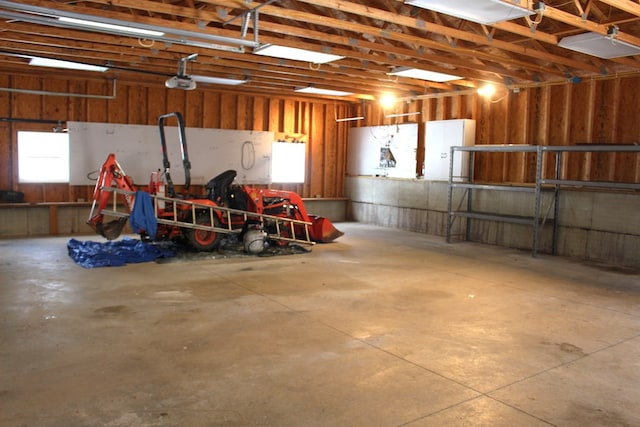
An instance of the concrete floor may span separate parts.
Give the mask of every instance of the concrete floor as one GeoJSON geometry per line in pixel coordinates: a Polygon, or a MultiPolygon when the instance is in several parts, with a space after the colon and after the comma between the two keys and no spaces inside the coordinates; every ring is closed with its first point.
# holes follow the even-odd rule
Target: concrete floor
{"type": "Polygon", "coordinates": [[[317,426],[639,426],[640,420],[640,280],[638,272],[583,264],[546,255],[533,259],[529,253],[470,243],[447,244],[439,237],[344,222],[338,226],[347,233],[335,243],[315,246],[311,253],[276,257],[141,264],[88,270],[75,265],[66,253],[66,237],[0,241],[0,426],[317,426]]]}

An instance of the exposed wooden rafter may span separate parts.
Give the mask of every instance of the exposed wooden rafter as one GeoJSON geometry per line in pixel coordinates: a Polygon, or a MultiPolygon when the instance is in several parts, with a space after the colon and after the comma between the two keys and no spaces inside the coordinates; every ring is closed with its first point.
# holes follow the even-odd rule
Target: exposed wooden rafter
{"type": "Polygon", "coordinates": [[[589,31],[605,35],[612,24],[619,28],[617,39],[640,46],[640,3],[626,0],[547,0],[543,13],[535,18],[500,22],[489,26],[474,23],[407,5],[401,0],[377,0],[364,2],[343,0],[284,0],[270,1],[224,0],[82,0],[66,3],[55,0],[21,0],[20,3],[56,10],[238,39],[244,29],[248,40],[254,37],[262,44],[270,43],[318,51],[328,51],[346,57],[337,62],[316,66],[301,61],[285,60],[254,55],[249,47],[242,53],[187,46],[177,43],[151,42],[128,37],[35,24],[0,18],[0,64],[20,72],[41,73],[46,71],[27,66],[23,55],[40,56],[111,65],[108,78],[129,79],[143,78],[161,83],[176,72],[177,60],[195,52],[199,59],[188,68],[191,73],[250,79],[239,91],[291,91],[296,87],[310,85],[354,92],[356,97],[374,97],[388,91],[407,96],[445,90],[457,90],[475,87],[485,81],[527,85],[577,76],[640,72],[640,61],[636,56],[606,60],[558,48],[558,41],[563,37],[589,31]],[[387,73],[397,66],[415,67],[464,77],[454,82],[437,83],[405,78],[390,78],[387,73]],[[253,11],[246,27],[241,18],[253,11]]]}

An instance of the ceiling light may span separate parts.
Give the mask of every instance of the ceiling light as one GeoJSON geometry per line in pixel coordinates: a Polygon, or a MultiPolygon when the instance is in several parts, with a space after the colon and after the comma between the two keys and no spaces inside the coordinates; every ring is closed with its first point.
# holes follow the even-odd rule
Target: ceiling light
{"type": "Polygon", "coordinates": [[[159,31],[113,24],[103,22],[65,17],[58,17],[58,20],[62,22],[95,28],[101,30],[109,30],[134,34],[140,36],[159,37],[164,35],[166,33],[159,31]]]}
{"type": "Polygon", "coordinates": [[[200,31],[192,31],[140,23],[85,14],[4,0],[0,0],[0,17],[11,20],[69,29],[92,31],[115,35],[141,37],[168,44],[176,44],[209,49],[221,50],[244,53],[244,46],[254,48],[260,45],[255,34],[254,40],[221,36],[200,31]]]}
{"type": "Polygon", "coordinates": [[[606,36],[596,33],[591,32],[562,38],[558,44],[561,47],[601,58],[606,59],[615,58],[640,54],[640,47],[617,39],[615,31],[610,31],[611,35],[606,36]]]}
{"type": "Polygon", "coordinates": [[[492,96],[496,91],[495,85],[489,84],[484,85],[484,86],[477,89],[477,93],[482,96],[488,98],[492,96]]]}
{"type": "Polygon", "coordinates": [[[504,1],[500,0],[406,0],[405,3],[411,5],[431,10],[474,22],[484,24],[492,24],[497,22],[510,20],[522,17],[533,15],[535,13],[527,8],[527,1],[522,0],[508,0],[504,1]]]}
{"type": "Polygon", "coordinates": [[[322,64],[345,58],[342,56],[306,50],[302,49],[276,45],[270,44],[266,44],[253,50],[253,53],[260,55],[293,60],[303,61],[318,64],[322,64]]]}
{"type": "Polygon", "coordinates": [[[396,100],[395,96],[391,94],[384,94],[380,99],[380,101],[379,101],[383,108],[387,108],[391,107],[395,104],[396,100]]]}
{"type": "Polygon", "coordinates": [[[293,91],[300,93],[314,94],[330,96],[346,96],[354,94],[350,92],[334,90],[317,88],[312,86],[307,87],[297,88],[293,91]]]}
{"type": "Polygon", "coordinates": [[[419,69],[407,67],[397,67],[387,75],[392,75],[412,78],[436,82],[443,82],[461,79],[463,77],[452,75],[419,69]]]}
{"type": "Polygon", "coordinates": [[[205,83],[227,85],[239,85],[249,82],[245,79],[240,79],[224,78],[207,76],[195,75],[191,75],[192,79],[198,82],[205,83]]]}
{"type": "Polygon", "coordinates": [[[106,72],[109,68],[107,67],[62,60],[38,57],[32,57],[29,63],[30,65],[48,67],[70,69],[87,71],[91,71],[106,72]]]}

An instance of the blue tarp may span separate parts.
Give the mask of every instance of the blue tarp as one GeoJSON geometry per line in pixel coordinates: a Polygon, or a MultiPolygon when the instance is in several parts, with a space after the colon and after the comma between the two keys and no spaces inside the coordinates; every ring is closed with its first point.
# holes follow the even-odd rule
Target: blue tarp
{"type": "Polygon", "coordinates": [[[82,242],[75,239],[70,239],[67,245],[69,256],[79,265],[85,268],[90,268],[110,266],[122,266],[128,263],[137,263],[153,261],[158,258],[175,257],[175,252],[146,243],[136,239],[125,238],[121,240],[105,242],[105,243],[89,241],[82,242]]]}
{"type": "Polygon", "coordinates": [[[134,232],[138,233],[142,230],[145,231],[151,240],[155,240],[157,229],[157,220],[155,216],[154,207],[150,194],[142,191],[137,191],[136,194],[134,204],[129,219],[130,225],[134,232]]]}

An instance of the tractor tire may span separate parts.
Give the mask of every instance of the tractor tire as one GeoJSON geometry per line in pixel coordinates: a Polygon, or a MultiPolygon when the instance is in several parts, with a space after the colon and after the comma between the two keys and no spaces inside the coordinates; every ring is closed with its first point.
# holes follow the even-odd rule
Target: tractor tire
{"type": "MultiPolygon", "coordinates": [[[[199,251],[212,251],[218,247],[222,239],[223,235],[220,233],[213,231],[190,228],[185,228],[183,233],[188,244],[196,250],[199,251]]],[[[196,224],[203,225],[211,225],[210,221],[210,217],[208,213],[196,215],[196,224]]],[[[219,227],[219,219],[214,215],[214,226],[219,227]]]]}

